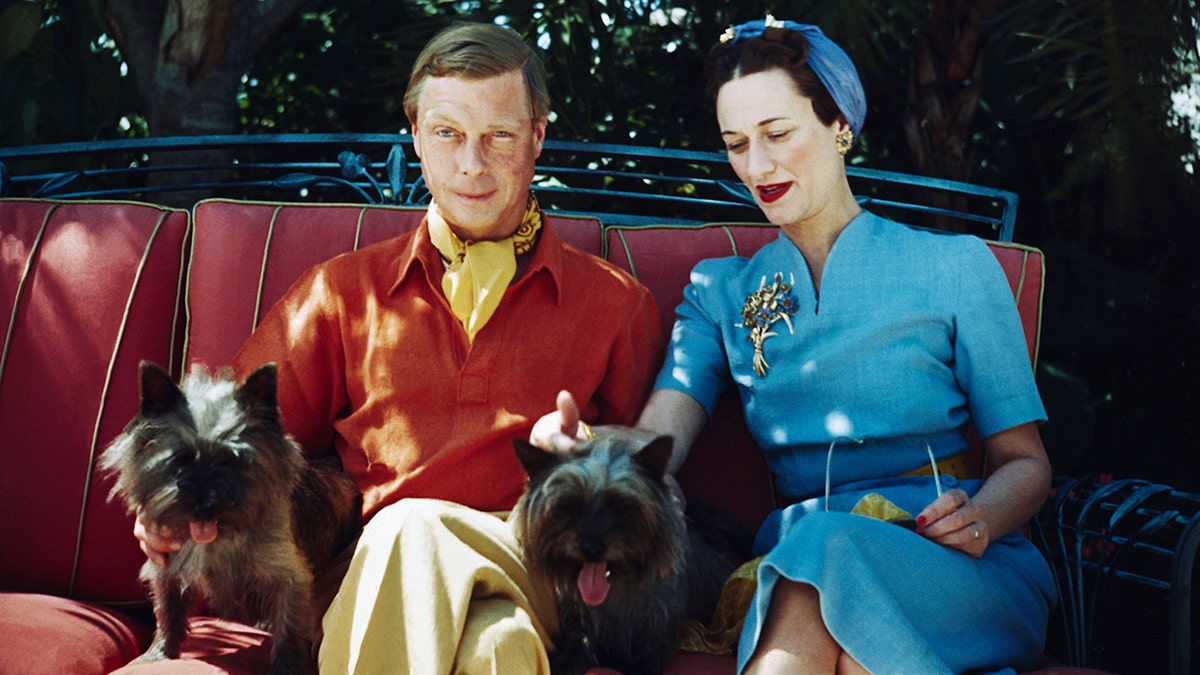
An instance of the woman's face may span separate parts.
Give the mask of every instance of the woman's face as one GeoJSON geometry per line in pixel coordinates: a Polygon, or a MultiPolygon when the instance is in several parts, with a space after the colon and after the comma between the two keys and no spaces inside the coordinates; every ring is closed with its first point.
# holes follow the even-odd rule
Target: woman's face
{"type": "Polygon", "coordinates": [[[834,201],[841,195],[837,187],[844,183],[844,161],[836,149],[835,136],[850,127],[840,118],[832,125],[825,125],[816,116],[810,99],[801,95],[793,80],[781,69],[772,69],[732,79],[719,89],[716,104],[718,123],[732,168],[749,189],[769,221],[780,226],[799,225],[829,209],[841,206],[834,201]]]}

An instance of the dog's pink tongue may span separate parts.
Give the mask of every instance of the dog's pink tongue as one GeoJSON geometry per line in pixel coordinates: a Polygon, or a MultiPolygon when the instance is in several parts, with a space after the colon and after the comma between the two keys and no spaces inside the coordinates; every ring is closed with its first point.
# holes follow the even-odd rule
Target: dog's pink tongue
{"type": "Polygon", "coordinates": [[[191,538],[198,543],[210,543],[216,539],[218,531],[218,526],[216,521],[208,521],[192,520],[189,522],[191,534],[191,538]]]}
{"type": "Polygon", "coordinates": [[[577,581],[579,590],[584,603],[590,606],[597,606],[603,603],[610,589],[610,584],[607,578],[607,570],[605,561],[596,563],[585,563],[582,568],[577,581]]]}

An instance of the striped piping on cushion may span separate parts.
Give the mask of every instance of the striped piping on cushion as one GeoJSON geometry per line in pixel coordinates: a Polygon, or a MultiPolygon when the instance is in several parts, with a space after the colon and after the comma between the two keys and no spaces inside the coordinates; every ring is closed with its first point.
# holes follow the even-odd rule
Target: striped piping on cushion
{"type": "MultiPolygon", "coordinates": [[[[85,478],[73,560],[68,589],[68,597],[74,596],[82,550],[82,544],[87,511],[96,459],[98,452],[98,443],[101,423],[113,377],[119,349],[123,341],[135,297],[154,244],[170,212],[164,211],[160,215],[144,246],[135,276],[127,297],[115,340],[111,350],[102,392],[94,423],[85,478]]],[[[179,306],[178,295],[172,305],[179,306]]]]}

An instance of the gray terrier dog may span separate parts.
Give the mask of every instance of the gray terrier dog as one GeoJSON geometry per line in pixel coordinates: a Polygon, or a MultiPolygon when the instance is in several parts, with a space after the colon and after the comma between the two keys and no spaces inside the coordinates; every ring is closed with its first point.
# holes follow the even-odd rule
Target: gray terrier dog
{"type": "Polygon", "coordinates": [[[229,378],[214,378],[196,371],[178,387],[158,365],[142,363],[140,411],[101,457],[102,467],[117,477],[111,496],[121,495],[131,513],[137,512],[148,527],[187,542],[163,567],[146,561],[139,576],[150,588],[157,627],[151,646],[135,663],[178,658],[194,595],[207,596],[214,614],[230,619],[269,626],[274,637],[270,673],[278,675],[316,670],[308,646],[315,627],[311,594],[314,575],[355,538],[360,526],[362,497],[353,481],[339,468],[307,463],[281,425],[276,400],[276,369],[272,363],[258,369],[239,387],[229,378]]]}
{"type": "Polygon", "coordinates": [[[551,655],[552,671],[557,675],[572,675],[596,666],[615,668],[628,675],[660,673],[675,650],[688,617],[708,622],[725,580],[734,568],[732,562],[689,528],[663,479],[672,447],[672,438],[663,435],[646,444],[624,433],[610,432],[585,442],[569,457],[545,451],[519,439],[513,442],[517,456],[530,480],[511,517],[531,575],[553,585],[562,635],[556,650],[551,655]]]}

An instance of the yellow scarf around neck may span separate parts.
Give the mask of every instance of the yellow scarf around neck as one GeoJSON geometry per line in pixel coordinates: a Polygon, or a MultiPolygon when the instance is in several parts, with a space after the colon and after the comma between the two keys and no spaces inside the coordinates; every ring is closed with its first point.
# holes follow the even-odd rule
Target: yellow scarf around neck
{"type": "Polygon", "coordinates": [[[442,289],[456,316],[462,322],[471,342],[495,312],[517,269],[516,257],[530,251],[542,226],[542,215],[535,198],[531,192],[525,213],[517,230],[509,237],[496,241],[461,241],[453,232],[438,210],[436,204],[432,204],[428,212],[428,225],[432,243],[448,264],[442,280],[442,289]]]}

